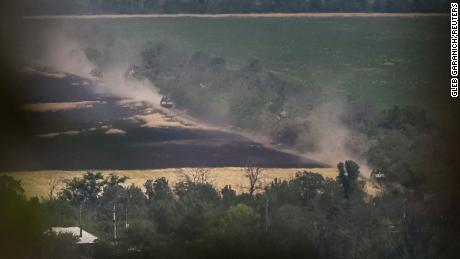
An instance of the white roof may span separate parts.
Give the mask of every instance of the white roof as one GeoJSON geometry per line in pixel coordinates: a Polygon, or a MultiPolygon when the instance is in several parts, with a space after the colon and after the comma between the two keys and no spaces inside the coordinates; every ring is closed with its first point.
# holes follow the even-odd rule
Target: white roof
{"type": "Polygon", "coordinates": [[[79,237],[80,233],[80,228],[78,227],[53,227],[52,226],[51,231],[57,234],[61,234],[68,233],[80,238],[77,240],[77,244],[83,244],[94,243],[97,239],[97,237],[91,234],[84,230],[82,230],[82,237],[79,237]]]}

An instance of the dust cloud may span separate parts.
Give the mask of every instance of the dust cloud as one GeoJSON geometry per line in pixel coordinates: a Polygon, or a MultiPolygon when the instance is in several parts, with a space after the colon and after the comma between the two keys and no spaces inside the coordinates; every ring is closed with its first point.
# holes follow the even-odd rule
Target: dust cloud
{"type": "Polygon", "coordinates": [[[310,138],[315,139],[315,151],[306,153],[306,156],[329,164],[332,166],[336,164],[340,161],[353,160],[359,164],[361,168],[361,172],[365,177],[370,177],[370,168],[362,153],[367,146],[368,148],[367,138],[362,134],[352,131],[343,121],[344,112],[347,110],[344,103],[329,102],[322,104],[314,109],[310,117],[310,131],[309,129],[310,138]]]}
{"type": "MultiPolygon", "coordinates": [[[[151,81],[127,76],[133,65],[142,63],[141,53],[145,46],[133,44],[123,40],[115,38],[110,34],[93,25],[73,27],[58,25],[53,25],[41,36],[33,33],[30,35],[28,49],[24,49],[22,56],[28,65],[48,67],[57,71],[65,72],[88,78],[92,78],[95,91],[99,93],[107,93],[123,98],[146,102],[155,105],[159,103],[161,98],[157,87],[151,81]],[[103,77],[99,80],[90,73],[95,69],[99,69],[102,73],[103,77]]],[[[334,166],[340,161],[353,160],[360,164],[363,175],[369,176],[370,170],[363,156],[352,147],[357,144],[367,147],[366,138],[349,129],[342,120],[345,104],[335,103],[323,103],[314,108],[312,113],[308,116],[309,126],[305,131],[313,145],[312,151],[303,152],[291,151],[301,156],[316,160],[334,166]]],[[[237,132],[256,141],[262,138],[248,134],[242,132],[237,132]]],[[[293,145],[298,147],[306,144],[300,142],[293,145]]],[[[265,144],[271,141],[260,141],[265,144]]]]}
{"type": "Polygon", "coordinates": [[[142,80],[126,76],[132,65],[139,63],[141,59],[140,55],[143,46],[134,46],[120,39],[116,39],[110,34],[94,25],[76,26],[68,26],[57,23],[40,26],[42,30],[38,33],[29,27],[21,37],[16,57],[23,66],[33,66],[71,74],[93,80],[94,92],[111,94],[117,96],[152,103],[159,103],[161,98],[155,85],[146,79],[142,80]],[[102,78],[97,78],[91,73],[95,70],[102,71],[102,78]]]}

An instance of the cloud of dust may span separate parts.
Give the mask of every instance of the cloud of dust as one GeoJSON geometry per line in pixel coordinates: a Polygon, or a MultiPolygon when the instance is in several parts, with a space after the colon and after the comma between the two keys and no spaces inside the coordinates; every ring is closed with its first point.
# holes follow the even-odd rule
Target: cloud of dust
{"type": "Polygon", "coordinates": [[[84,51],[81,46],[77,41],[71,39],[57,33],[50,41],[48,45],[50,49],[45,51],[46,55],[41,59],[35,61],[37,65],[42,64],[57,70],[61,72],[66,72],[85,77],[88,76],[90,71],[95,68],[95,65],[88,61],[84,51]]]}
{"type": "MultiPolygon", "coordinates": [[[[140,54],[144,46],[136,46],[121,39],[115,39],[105,32],[89,27],[77,28],[61,27],[50,28],[45,35],[31,41],[41,40],[38,45],[44,47],[39,58],[32,59],[34,65],[51,67],[57,70],[74,74],[85,77],[90,77],[90,72],[95,68],[101,69],[103,74],[102,82],[93,84],[97,92],[108,93],[121,97],[158,104],[161,98],[155,85],[147,79],[141,80],[125,76],[133,64],[138,64],[142,62],[140,54]],[[96,49],[101,54],[100,63],[89,60],[87,53],[88,48],[96,49]]],[[[369,176],[370,170],[365,158],[354,147],[360,146],[367,147],[366,138],[348,128],[342,119],[345,111],[345,104],[341,103],[322,103],[314,109],[309,118],[308,137],[314,145],[314,151],[305,153],[300,155],[335,166],[339,161],[354,160],[361,166],[361,171],[364,176],[369,176]]],[[[244,134],[247,138],[254,134],[244,134]]],[[[254,135],[252,139],[258,139],[254,135]]],[[[42,50],[34,50],[34,52],[42,50]]]]}
{"type": "Polygon", "coordinates": [[[306,153],[307,156],[313,159],[327,163],[334,167],[339,161],[352,160],[356,162],[360,165],[361,175],[368,177],[370,176],[370,168],[365,158],[357,148],[368,147],[366,137],[351,130],[343,121],[343,115],[347,110],[344,103],[328,102],[322,104],[315,108],[310,116],[310,128],[309,135],[315,142],[315,151],[306,153]]]}
{"type": "Polygon", "coordinates": [[[121,66],[113,66],[109,69],[103,70],[104,75],[102,79],[103,83],[97,84],[96,91],[106,93],[110,93],[114,95],[139,101],[143,101],[149,103],[156,104],[160,104],[161,97],[156,87],[153,83],[146,79],[139,80],[132,78],[126,78],[125,73],[129,68],[129,66],[121,66]]]}
{"type": "Polygon", "coordinates": [[[106,93],[121,97],[126,98],[153,103],[159,103],[161,98],[155,85],[146,79],[142,80],[126,76],[126,73],[132,65],[138,63],[141,59],[140,54],[143,46],[134,46],[125,42],[120,39],[115,39],[108,33],[97,27],[85,26],[74,27],[59,25],[55,25],[46,27],[42,35],[38,35],[34,32],[29,34],[26,39],[28,45],[23,46],[22,62],[26,65],[30,65],[42,67],[47,67],[60,72],[64,72],[87,78],[91,78],[91,71],[94,69],[100,69],[104,77],[96,83],[92,84],[95,88],[94,90],[99,93],[106,93]],[[96,52],[98,56],[98,60],[91,60],[88,56],[88,50],[92,50],[96,52]]]}

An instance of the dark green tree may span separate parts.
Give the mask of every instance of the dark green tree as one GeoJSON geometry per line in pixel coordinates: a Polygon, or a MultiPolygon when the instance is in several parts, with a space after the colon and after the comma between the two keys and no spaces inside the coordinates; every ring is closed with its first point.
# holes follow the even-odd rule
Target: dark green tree
{"type": "Polygon", "coordinates": [[[173,198],[173,194],[168,182],[166,178],[162,177],[161,178],[157,178],[155,181],[151,180],[147,180],[144,184],[145,190],[146,188],[145,194],[147,195],[148,199],[152,201],[163,200],[170,200],[173,198]]]}
{"type": "Polygon", "coordinates": [[[337,176],[337,180],[342,186],[344,193],[345,199],[349,199],[352,193],[360,191],[360,189],[358,181],[358,177],[360,173],[359,170],[359,165],[353,161],[352,160],[348,160],[344,162],[346,163],[340,162],[337,166],[337,167],[339,171],[339,175],[337,176]]]}
{"type": "Polygon", "coordinates": [[[230,185],[225,185],[223,189],[221,190],[222,200],[223,204],[228,207],[234,204],[237,200],[237,196],[235,190],[234,191],[230,185]]]}
{"type": "Polygon", "coordinates": [[[85,202],[95,203],[103,190],[105,183],[104,178],[101,172],[95,172],[87,171],[82,178],[75,178],[66,184],[66,187],[61,195],[69,200],[75,204],[79,204],[85,202]]]}

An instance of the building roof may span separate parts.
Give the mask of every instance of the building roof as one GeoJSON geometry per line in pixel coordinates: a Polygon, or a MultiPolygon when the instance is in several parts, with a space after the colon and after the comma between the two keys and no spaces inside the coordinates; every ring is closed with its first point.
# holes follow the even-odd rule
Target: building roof
{"type": "Polygon", "coordinates": [[[84,230],[82,230],[82,235],[80,238],[80,228],[78,227],[53,227],[52,226],[51,231],[57,234],[71,234],[79,238],[77,242],[77,244],[86,244],[95,243],[95,242],[98,238],[95,236],[84,230]]]}

